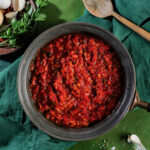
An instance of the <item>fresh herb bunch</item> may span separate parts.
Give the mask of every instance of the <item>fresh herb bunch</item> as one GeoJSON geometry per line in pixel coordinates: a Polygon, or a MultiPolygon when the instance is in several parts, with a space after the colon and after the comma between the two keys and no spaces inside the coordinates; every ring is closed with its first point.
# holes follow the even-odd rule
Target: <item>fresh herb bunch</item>
{"type": "Polygon", "coordinates": [[[0,42],[0,47],[9,47],[18,48],[23,46],[24,45],[24,41],[26,41],[31,37],[33,30],[35,22],[40,21],[42,21],[46,19],[46,15],[40,12],[42,8],[48,4],[48,0],[36,0],[35,2],[36,6],[36,10],[34,10],[33,6],[29,3],[28,3],[23,12],[19,17],[21,19],[16,19],[16,18],[11,20],[11,25],[5,30],[0,33],[0,39],[2,39],[5,41],[0,42]]]}

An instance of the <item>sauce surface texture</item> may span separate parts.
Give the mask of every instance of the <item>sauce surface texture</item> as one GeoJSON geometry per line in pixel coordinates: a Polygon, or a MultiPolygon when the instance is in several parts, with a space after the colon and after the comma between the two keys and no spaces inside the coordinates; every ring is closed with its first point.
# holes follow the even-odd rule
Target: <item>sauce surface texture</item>
{"type": "Polygon", "coordinates": [[[30,69],[31,73],[30,82],[30,88],[33,99],[40,112],[48,119],[55,123],[59,125],[76,128],[79,128],[88,126],[103,119],[111,113],[118,103],[119,100],[122,93],[123,82],[122,77],[123,74],[121,65],[115,54],[107,44],[102,40],[94,36],[86,34],[68,34],[60,37],[52,41],[47,45],[44,48],[40,49],[34,61],[31,65],[30,69]]]}

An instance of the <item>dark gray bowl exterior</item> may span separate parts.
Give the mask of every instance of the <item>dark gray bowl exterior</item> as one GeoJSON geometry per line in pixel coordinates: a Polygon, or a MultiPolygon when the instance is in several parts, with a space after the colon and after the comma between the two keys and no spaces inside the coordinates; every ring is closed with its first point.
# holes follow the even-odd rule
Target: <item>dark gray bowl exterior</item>
{"type": "Polygon", "coordinates": [[[30,44],[25,53],[21,61],[18,72],[18,92],[20,101],[23,108],[26,113],[34,124],[49,135],[59,139],[70,141],[81,141],[91,139],[99,136],[105,133],[110,130],[119,123],[121,119],[125,116],[129,109],[134,96],[136,83],[136,80],[134,68],[131,58],[128,52],[118,39],[114,37],[111,33],[95,25],[90,24],[86,23],[77,23],[67,23],[56,26],[47,30],[41,34],[30,44]],[[31,63],[34,59],[37,53],[37,50],[45,46],[49,42],[54,39],[64,34],[71,33],[84,33],[82,32],[93,34],[99,37],[108,43],[114,50],[117,54],[121,62],[123,68],[124,74],[124,88],[122,96],[118,105],[113,112],[113,113],[106,118],[102,121],[94,125],[85,128],[77,129],[69,128],[58,126],[53,123],[49,121],[38,111],[33,102],[29,89],[29,83],[30,73],[29,68],[31,63]]]}

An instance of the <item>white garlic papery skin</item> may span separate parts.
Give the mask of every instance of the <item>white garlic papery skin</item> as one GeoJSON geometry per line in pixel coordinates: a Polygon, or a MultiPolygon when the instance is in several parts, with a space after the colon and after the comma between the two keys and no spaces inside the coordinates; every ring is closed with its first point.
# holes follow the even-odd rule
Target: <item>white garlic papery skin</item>
{"type": "Polygon", "coordinates": [[[11,0],[0,0],[0,9],[5,9],[9,8],[11,4],[11,0]]]}

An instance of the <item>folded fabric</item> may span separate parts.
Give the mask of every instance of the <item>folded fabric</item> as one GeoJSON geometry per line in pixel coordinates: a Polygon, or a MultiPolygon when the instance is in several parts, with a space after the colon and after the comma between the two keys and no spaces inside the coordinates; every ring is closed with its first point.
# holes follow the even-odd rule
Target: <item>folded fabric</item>
{"type": "MultiPolygon", "coordinates": [[[[19,149],[27,150],[25,149],[32,150],[64,150],[69,148],[75,142],[67,142],[55,139],[49,136],[38,129],[33,125],[23,111],[18,98],[16,84],[17,72],[19,64],[21,57],[12,64],[1,72],[0,73],[0,136],[0,150],[21,150],[19,149]]],[[[100,19],[90,14],[86,9],[84,15],[75,21],[82,22],[87,22],[95,24],[100,26],[108,30],[114,34],[117,38],[121,40],[127,49],[130,53],[134,63],[136,71],[137,79],[137,89],[141,98],[146,101],[150,100],[150,70],[149,72],[150,64],[150,43],[145,40],[135,33],[130,30],[126,27],[113,18],[111,17],[104,19],[100,19]]],[[[120,14],[146,29],[146,30],[150,31],[150,22],[148,18],[150,17],[150,4],[148,0],[115,0],[114,3],[116,9],[120,14]]]]}

